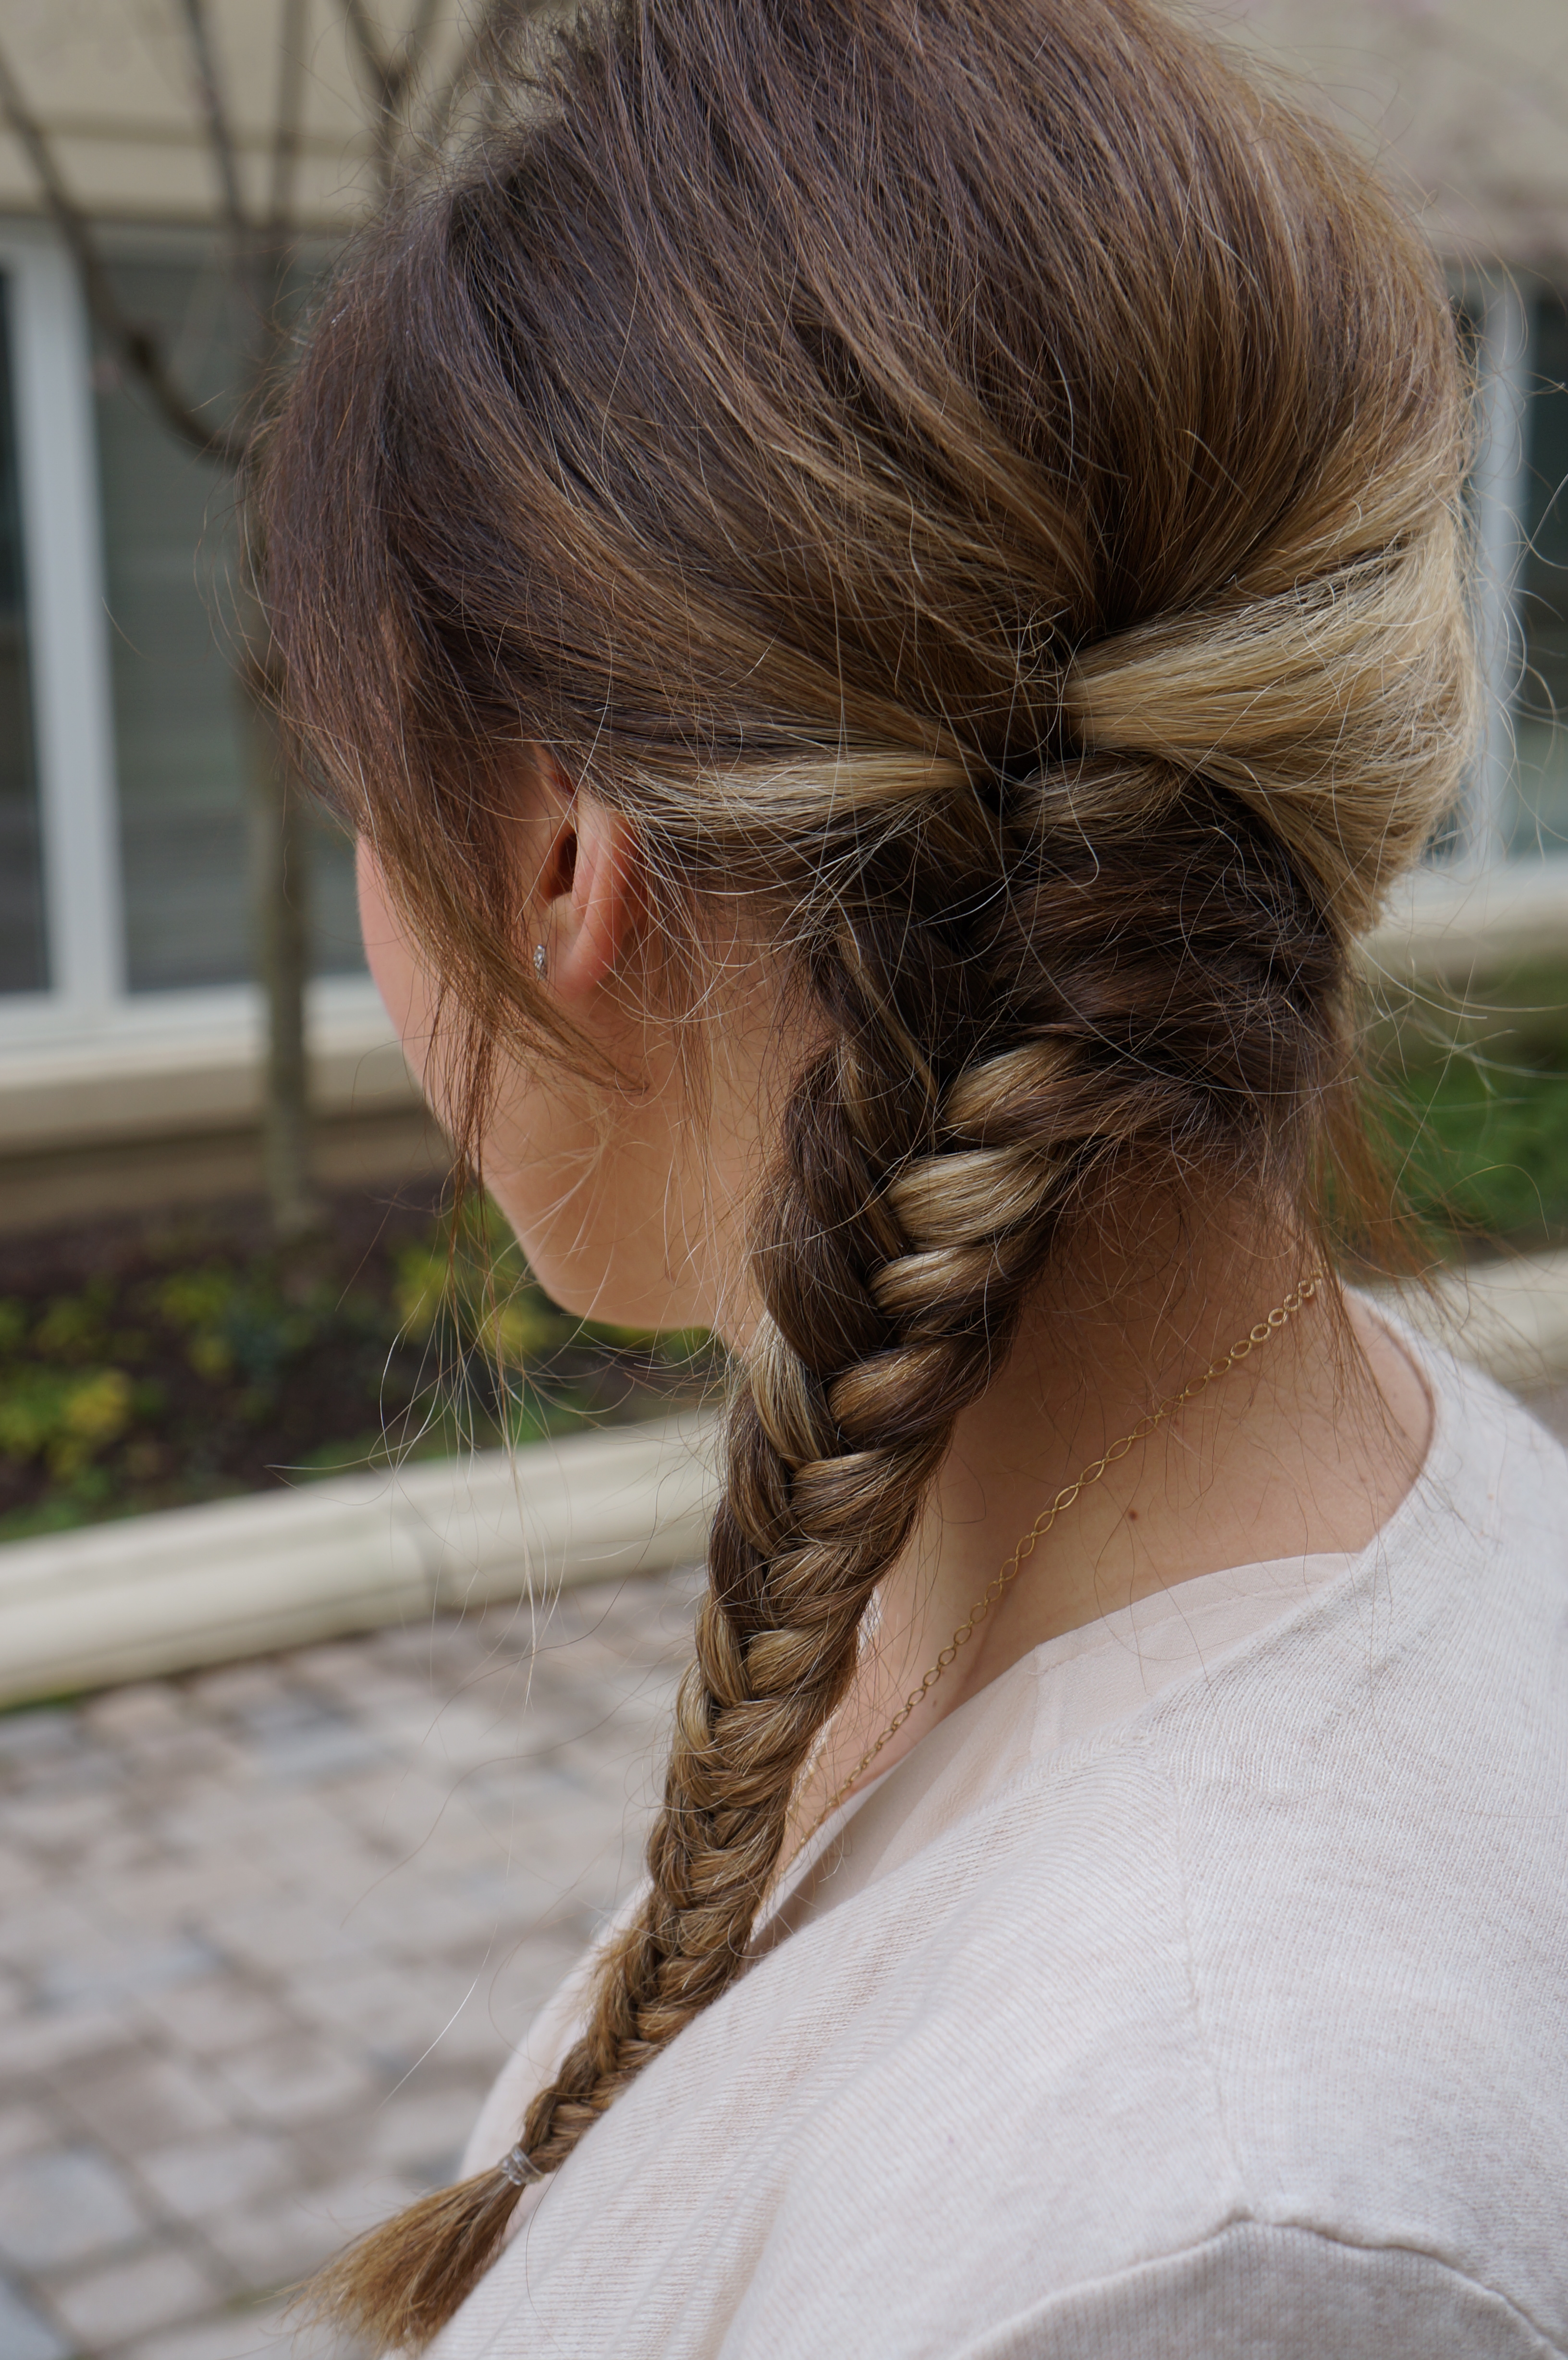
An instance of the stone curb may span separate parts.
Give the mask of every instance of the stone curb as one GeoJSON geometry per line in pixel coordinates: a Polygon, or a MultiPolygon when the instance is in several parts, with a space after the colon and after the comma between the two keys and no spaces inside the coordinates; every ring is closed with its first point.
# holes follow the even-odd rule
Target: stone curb
{"type": "MultiPolygon", "coordinates": [[[[714,1478],[715,1421],[696,1415],[454,1460],[416,1464],[392,1474],[358,1476],[0,1546],[0,1705],[194,1668],[569,1583],[663,1570],[702,1556],[714,1478]]],[[[1443,1273],[1428,1290],[1399,1288],[1387,1299],[1411,1325],[1508,1384],[1527,1391],[1568,1376],[1568,1252],[1443,1273]]]]}
{"type": "Polygon", "coordinates": [[[702,1557],[713,1478],[714,1421],[693,1415],[371,1475],[328,1479],[303,1489],[167,1512],[0,1547],[0,1706],[193,1668],[572,1583],[666,1569],[702,1557]]]}

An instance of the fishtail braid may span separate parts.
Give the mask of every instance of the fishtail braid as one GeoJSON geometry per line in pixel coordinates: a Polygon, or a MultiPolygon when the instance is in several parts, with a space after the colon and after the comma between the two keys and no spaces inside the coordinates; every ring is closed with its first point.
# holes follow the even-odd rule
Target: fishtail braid
{"type": "Polygon", "coordinates": [[[552,2169],[628,2076],[741,1972],[755,1916],[776,1870],[798,1775],[851,1680],[859,1621],[877,1585],[902,1549],[960,1408],[985,1388],[1017,1315],[1053,1184],[1050,1165],[1014,1148],[921,1155],[938,1124],[925,1059],[912,1063],[897,976],[880,972],[870,992],[866,942],[844,921],[838,933],[848,949],[817,956],[816,979],[844,1027],[799,1083],[785,1124],[785,1153],[759,1224],[754,1260],[762,1313],[730,1421],[728,1480],[709,1546],[710,1590],[698,1612],[695,1659],[680,1700],[662,1810],[650,1849],[651,1890],[637,1924],[604,1968],[589,2028],[528,2114],[522,2139],[535,2163],[552,2169]],[[883,1273],[907,1268],[933,1247],[990,1253],[989,1317],[978,1324],[964,1305],[942,1333],[929,1294],[912,1322],[878,1296],[883,1273]],[[1002,1158],[1012,1167],[1013,1185],[981,1196],[972,1166],[1002,1158]],[[998,1287],[998,1251],[1025,1232],[1036,1240],[998,1287]],[[913,1131],[889,1181],[890,1127],[897,1109],[913,1131]],[[952,1162],[956,1187],[945,1210],[936,1168],[952,1162]]]}

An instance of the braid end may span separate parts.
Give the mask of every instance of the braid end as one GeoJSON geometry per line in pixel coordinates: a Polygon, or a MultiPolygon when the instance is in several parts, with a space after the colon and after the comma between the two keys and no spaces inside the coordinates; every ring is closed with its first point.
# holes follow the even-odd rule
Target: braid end
{"type": "Polygon", "coordinates": [[[299,2291],[298,2306],[312,2322],[360,2338],[374,2351],[413,2355],[422,2351],[454,2312],[494,2259],[524,2184],[502,2165],[432,2192],[357,2239],[321,2270],[299,2291]]]}

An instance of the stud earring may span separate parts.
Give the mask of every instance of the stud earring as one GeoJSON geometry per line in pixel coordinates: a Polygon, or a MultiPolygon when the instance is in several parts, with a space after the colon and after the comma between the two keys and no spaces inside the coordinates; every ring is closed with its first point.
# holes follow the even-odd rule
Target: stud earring
{"type": "Polygon", "coordinates": [[[536,976],[541,981],[546,979],[548,973],[548,951],[546,944],[541,941],[534,945],[533,961],[536,976]]]}

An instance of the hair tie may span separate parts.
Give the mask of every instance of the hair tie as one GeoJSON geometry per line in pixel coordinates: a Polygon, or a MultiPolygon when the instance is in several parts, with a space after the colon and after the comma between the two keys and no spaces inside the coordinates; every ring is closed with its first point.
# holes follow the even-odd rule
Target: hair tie
{"type": "Polygon", "coordinates": [[[518,2142],[501,2158],[497,2169],[513,2185],[520,2190],[547,2176],[533,2161],[522,2143],[518,2142]]]}

